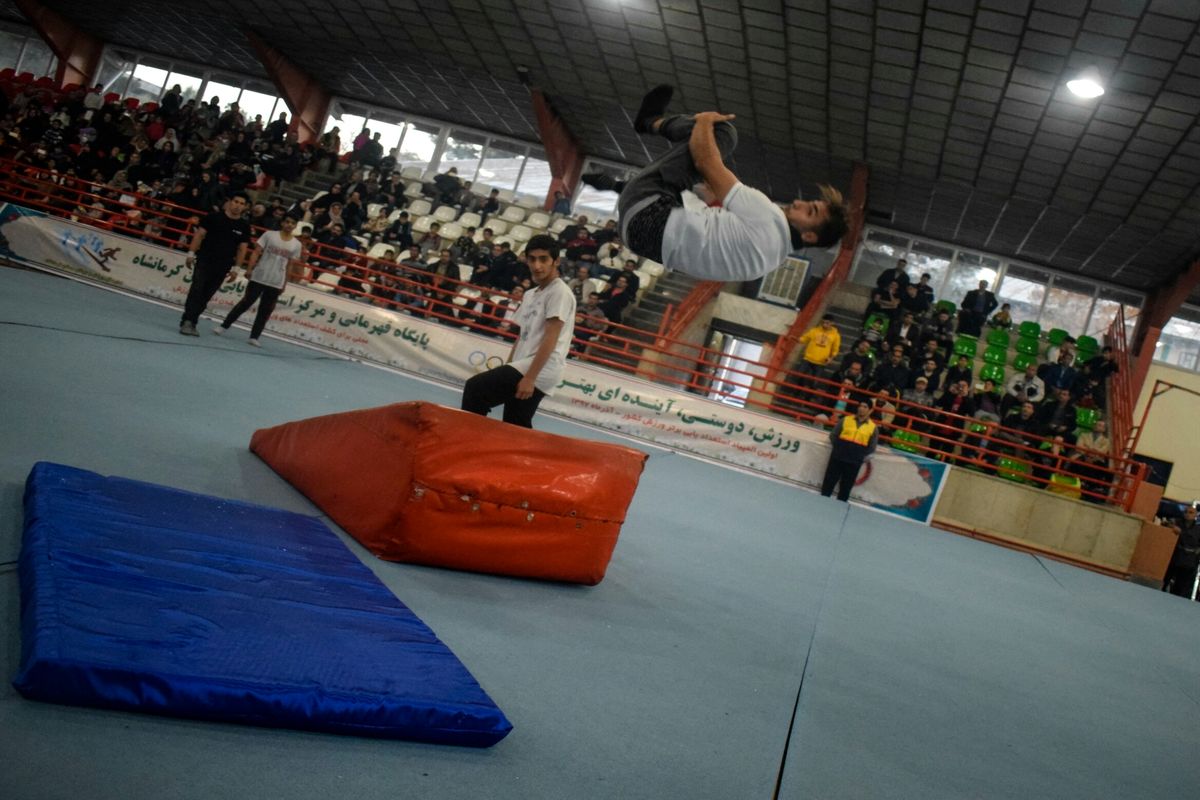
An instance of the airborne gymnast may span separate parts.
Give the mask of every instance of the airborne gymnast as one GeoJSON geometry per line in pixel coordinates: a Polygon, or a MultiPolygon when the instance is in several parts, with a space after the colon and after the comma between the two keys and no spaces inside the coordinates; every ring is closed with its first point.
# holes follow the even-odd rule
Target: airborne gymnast
{"type": "Polygon", "coordinates": [[[665,114],[674,88],[662,84],[645,95],[633,124],[638,133],[660,135],[675,143],[667,153],[624,182],[596,172],[582,176],[583,181],[597,189],[621,192],[618,204],[621,240],[634,252],[666,266],[707,280],[738,281],[753,280],[781,266],[792,251],[805,246],[830,247],[847,231],[847,210],[840,192],[829,186],[820,186],[821,200],[798,199],[781,207],[763,193],[742,183],[724,163],[738,143],[732,115],[709,111],[690,116],[665,114]],[[682,193],[703,182],[720,206],[696,210],[684,208],[682,193]]]}

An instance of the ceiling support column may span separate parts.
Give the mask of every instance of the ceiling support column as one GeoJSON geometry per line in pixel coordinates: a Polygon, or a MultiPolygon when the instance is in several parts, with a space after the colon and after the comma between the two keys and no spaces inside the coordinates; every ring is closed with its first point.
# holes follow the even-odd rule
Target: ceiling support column
{"type": "Polygon", "coordinates": [[[54,78],[59,87],[74,84],[86,88],[93,84],[99,71],[103,47],[101,40],[81,30],[65,18],[45,6],[38,0],[15,0],[16,5],[27,18],[57,58],[58,64],[54,78]]]}
{"type": "Polygon", "coordinates": [[[553,207],[555,191],[561,191],[570,198],[578,185],[584,162],[584,155],[578,143],[541,89],[531,89],[531,98],[541,139],[551,171],[552,178],[543,207],[548,211],[553,207]]]}
{"type": "Polygon", "coordinates": [[[332,98],[331,94],[313,78],[294,64],[281,52],[263,40],[252,30],[246,29],[244,32],[280,95],[293,115],[288,130],[296,134],[300,144],[314,142],[322,135],[332,98]]]}

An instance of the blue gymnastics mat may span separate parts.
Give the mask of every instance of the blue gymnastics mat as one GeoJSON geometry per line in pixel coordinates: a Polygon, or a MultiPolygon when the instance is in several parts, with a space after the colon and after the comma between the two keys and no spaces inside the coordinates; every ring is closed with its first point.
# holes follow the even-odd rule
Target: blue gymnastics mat
{"type": "Polygon", "coordinates": [[[35,465],[26,482],[24,531],[20,560],[22,657],[14,686],[28,699],[210,720],[471,746],[492,746],[510,732],[512,725],[449,648],[316,518],[42,462],[35,465]]]}

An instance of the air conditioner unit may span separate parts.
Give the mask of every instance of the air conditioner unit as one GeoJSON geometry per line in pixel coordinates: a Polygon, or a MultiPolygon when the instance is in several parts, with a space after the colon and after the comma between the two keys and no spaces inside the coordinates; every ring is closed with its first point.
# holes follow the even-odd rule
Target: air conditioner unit
{"type": "Polygon", "coordinates": [[[792,306],[797,306],[811,262],[804,258],[789,257],[782,266],[764,277],[757,298],[767,301],[792,306]]]}

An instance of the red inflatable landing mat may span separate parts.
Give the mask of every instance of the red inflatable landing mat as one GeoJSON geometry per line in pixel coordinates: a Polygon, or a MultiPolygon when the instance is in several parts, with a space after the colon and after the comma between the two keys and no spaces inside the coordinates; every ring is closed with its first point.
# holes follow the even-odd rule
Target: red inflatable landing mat
{"type": "Polygon", "coordinates": [[[383,559],[505,575],[592,584],[602,581],[647,456],[635,449],[530,430],[469,413],[419,401],[301,420],[254,432],[249,448],[374,554],[383,559]]]}

